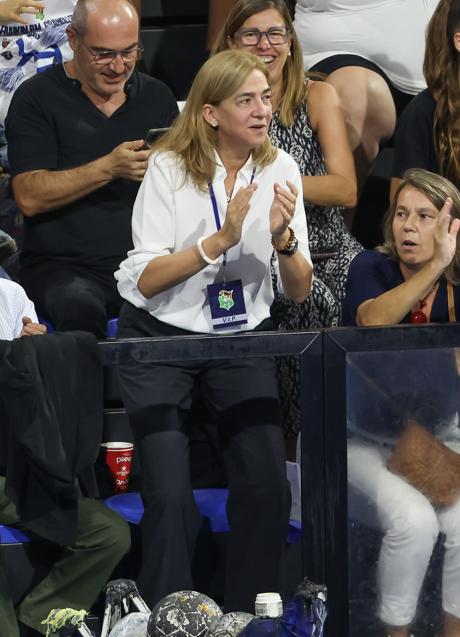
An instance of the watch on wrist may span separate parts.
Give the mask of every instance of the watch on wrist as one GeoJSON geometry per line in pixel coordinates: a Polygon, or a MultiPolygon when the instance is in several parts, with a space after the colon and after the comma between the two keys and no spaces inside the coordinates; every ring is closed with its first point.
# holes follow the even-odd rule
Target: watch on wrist
{"type": "Polygon", "coordinates": [[[298,240],[296,237],[292,228],[288,227],[290,234],[288,239],[283,246],[279,246],[272,237],[272,245],[278,254],[280,254],[288,256],[292,256],[297,251],[298,247],[298,240]]]}

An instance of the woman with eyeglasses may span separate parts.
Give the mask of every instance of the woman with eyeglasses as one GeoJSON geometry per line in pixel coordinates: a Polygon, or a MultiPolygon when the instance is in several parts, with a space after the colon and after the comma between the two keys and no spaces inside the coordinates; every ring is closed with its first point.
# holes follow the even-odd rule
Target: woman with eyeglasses
{"type": "MultiPolygon", "coordinates": [[[[326,83],[304,76],[302,54],[287,6],[283,0],[238,0],[231,11],[214,47],[215,52],[231,48],[245,50],[256,55],[265,65],[268,72],[272,91],[273,118],[270,127],[270,136],[273,143],[287,152],[296,160],[302,175],[303,197],[315,275],[311,293],[303,305],[294,304],[278,291],[272,313],[281,330],[316,328],[338,325],[346,278],[349,264],[362,247],[350,234],[343,220],[344,208],[354,206],[356,199],[356,182],[352,156],[339,103],[334,89],[326,83]]],[[[287,436],[294,439],[299,431],[299,398],[297,360],[283,358],[279,363],[279,375],[282,391],[282,405],[287,436]]]]}

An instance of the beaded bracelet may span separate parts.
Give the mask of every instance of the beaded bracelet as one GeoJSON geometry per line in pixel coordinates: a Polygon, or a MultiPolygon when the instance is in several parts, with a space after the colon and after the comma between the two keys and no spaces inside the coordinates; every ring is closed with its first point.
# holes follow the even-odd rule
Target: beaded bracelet
{"type": "Polygon", "coordinates": [[[290,256],[296,252],[298,248],[298,240],[296,237],[292,228],[288,227],[290,234],[289,238],[283,246],[278,246],[272,236],[272,245],[275,250],[279,254],[290,256]]]}

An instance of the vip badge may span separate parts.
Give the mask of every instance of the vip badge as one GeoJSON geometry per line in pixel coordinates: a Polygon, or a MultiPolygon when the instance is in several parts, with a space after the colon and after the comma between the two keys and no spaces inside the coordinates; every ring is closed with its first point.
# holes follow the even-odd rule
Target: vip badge
{"type": "Polygon", "coordinates": [[[247,316],[241,279],[232,281],[215,283],[207,286],[209,304],[213,329],[234,329],[239,326],[247,323],[247,316]]]}

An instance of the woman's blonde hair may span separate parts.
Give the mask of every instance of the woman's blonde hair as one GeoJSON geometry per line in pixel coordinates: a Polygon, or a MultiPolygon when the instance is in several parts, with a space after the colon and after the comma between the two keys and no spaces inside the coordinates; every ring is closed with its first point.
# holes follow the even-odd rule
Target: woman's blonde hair
{"type": "MultiPolygon", "coordinates": [[[[234,94],[254,70],[258,70],[268,78],[268,73],[264,64],[254,55],[242,51],[233,50],[223,52],[209,59],[201,68],[196,75],[183,110],[169,131],[152,146],[153,151],[170,151],[176,153],[182,160],[186,176],[190,178],[199,189],[205,191],[214,178],[216,166],[215,152],[217,141],[217,130],[206,121],[203,115],[203,108],[205,104],[217,105],[234,94]]],[[[277,149],[273,147],[267,134],[264,142],[255,148],[252,155],[255,165],[263,167],[273,162],[277,155],[277,149]]]]}
{"type": "MultiPolygon", "coordinates": [[[[399,261],[393,233],[393,222],[398,203],[399,195],[405,187],[410,186],[418,190],[440,211],[449,196],[452,200],[451,217],[460,219],[460,192],[449,180],[442,176],[419,168],[414,168],[406,171],[395,193],[392,204],[385,217],[383,227],[384,243],[377,247],[378,251],[389,256],[395,261],[399,261]]],[[[460,232],[457,238],[457,245],[455,255],[445,273],[446,279],[454,285],[460,285],[460,232]]]]}
{"type": "MultiPolygon", "coordinates": [[[[288,127],[292,125],[296,114],[302,106],[306,97],[306,85],[305,78],[311,75],[304,72],[302,49],[294,28],[288,8],[283,0],[238,0],[230,12],[224,26],[218,36],[212,50],[213,54],[229,49],[229,42],[234,40],[235,35],[246,21],[255,14],[271,9],[276,10],[281,16],[287,29],[289,29],[291,42],[290,55],[287,59],[283,69],[283,86],[282,97],[279,109],[279,115],[282,126],[288,127]]],[[[322,79],[321,74],[311,74],[313,78],[322,79]]]]}
{"type": "Polygon", "coordinates": [[[437,151],[439,172],[460,187],[460,55],[454,45],[454,34],[460,30],[460,0],[440,0],[427,28],[426,44],[424,64],[424,73],[427,85],[436,103],[434,115],[433,128],[434,145],[437,151]]]}

